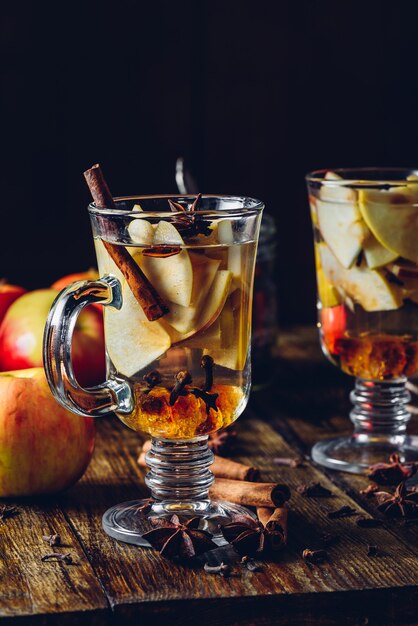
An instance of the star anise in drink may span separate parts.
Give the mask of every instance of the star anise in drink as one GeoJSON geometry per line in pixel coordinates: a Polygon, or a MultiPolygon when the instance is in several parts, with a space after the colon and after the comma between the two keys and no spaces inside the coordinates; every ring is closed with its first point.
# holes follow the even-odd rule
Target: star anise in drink
{"type": "Polygon", "coordinates": [[[255,521],[252,517],[245,515],[238,515],[232,522],[221,527],[221,531],[224,537],[235,549],[239,554],[251,556],[265,554],[269,552],[279,550],[284,544],[284,532],[280,533],[280,529],[275,525],[274,531],[267,530],[260,521],[255,521]]]}
{"type": "Polygon", "coordinates": [[[378,503],[378,509],[386,515],[390,517],[405,517],[403,518],[413,517],[418,515],[418,491],[406,489],[404,481],[397,486],[394,495],[386,492],[378,492],[374,494],[378,503]]]}
{"type": "Polygon", "coordinates": [[[205,220],[198,212],[201,201],[201,194],[199,193],[191,205],[187,206],[181,204],[170,199],[168,201],[171,211],[179,214],[174,223],[176,227],[179,231],[183,238],[186,237],[192,237],[201,234],[208,236],[212,234],[212,230],[210,227],[210,221],[205,220]]]}
{"type": "Polygon", "coordinates": [[[368,476],[369,479],[381,485],[395,485],[406,480],[415,474],[418,469],[418,463],[402,463],[399,458],[399,454],[392,454],[389,458],[389,463],[380,463],[370,466],[368,476]]]}
{"type": "Polygon", "coordinates": [[[181,521],[177,515],[173,515],[169,521],[163,518],[151,518],[150,521],[156,527],[142,536],[146,540],[165,557],[171,559],[178,557],[184,559],[188,559],[202,554],[217,547],[211,538],[212,536],[209,532],[199,529],[200,518],[196,517],[190,519],[184,522],[181,521]]]}

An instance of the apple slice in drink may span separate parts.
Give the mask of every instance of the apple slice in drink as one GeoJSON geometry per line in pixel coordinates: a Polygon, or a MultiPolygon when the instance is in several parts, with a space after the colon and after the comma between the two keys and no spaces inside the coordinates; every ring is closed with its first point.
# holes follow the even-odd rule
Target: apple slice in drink
{"type": "Polygon", "coordinates": [[[149,322],[126,282],[121,272],[109,255],[100,239],[96,239],[95,244],[99,270],[102,276],[108,274],[116,277],[120,282],[122,289],[122,306],[120,310],[110,307],[104,307],[104,324],[107,352],[115,367],[122,375],[131,376],[151,363],[154,359],[158,358],[170,348],[171,342],[170,336],[159,321],[149,322]]]}
{"type": "MultiPolygon", "coordinates": [[[[232,280],[232,273],[228,270],[220,270],[216,272],[211,288],[202,301],[199,309],[191,313],[190,331],[182,333],[168,323],[168,315],[162,318],[164,327],[171,336],[172,343],[180,342],[202,332],[208,328],[216,321],[224,306],[229,293],[232,280]]],[[[169,304],[175,314],[178,309],[177,305],[169,304]]],[[[199,346],[203,348],[203,345],[199,346]]]]}
{"type": "Polygon", "coordinates": [[[241,246],[234,242],[234,237],[233,228],[231,220],[219,220],[217,230],[219,243],[228,245],[228,257],[227,268],[232,272],[234,283],[237,283],[236,286],[240,285],[242,273],[242,269],[241,246]]]}
{"type": "MultiPolygon", "coordinates": [[[[139,249],[133,256],[135,260],[141,268],[148,279],[163,299],[185,307],[190,305],[193,286],[193,270],[188,251],[183,249],[179,253],[169,257],[144,256],[139,249]]],[[[176,227],[169,222],[160,221],[155,230],[152,246],[183,246],[184,242],[176,227]]]]}
{"type": "Polygon", "coordinates": [[[210,354],[217,365],[234,370],[243,370],[247,358],[250,334],[250,326],[248,318],[242,316],[243,311],[247,310],[245,305],[242,301],[243,293],[241,289],[236,289],[230,294],[219,319],[220,329],[220,347],[213,349],[209,346],[205,346],[204,354],[210,354]]]}
{"type": "Polygon", "coordinates": [[[211,259],[201,254],[190,252],[189,254],[193,269],[193,286],[190,306],[186,307],[170,302],[168,304],[170,311],[165,316],[165,321],[181,334],[186,334],[200,331],[197,327],[198,321],[201,316],[203,306],[214,281],[216,275],[220,264],[220,260],[211,259]]]}
{"type": "MultiPolygon", "coordinates": [[[[186,249],[181,249],[179,253],[169,257],[144,256],[140,250],[133,254],[134,259],[144,272],[148,279],[163,299],[185,307],[190,306],[193,284],[193,271],[189,254],[186,249]]],[[[160,221],[155,229],[152,246],[176,246],[180,247],[184,245],[183,239],[173,224],[166,221],[160,221]]]]}
{"type": "Polygon", "coordinates": [[[128,231],[133,243],[139,244],[145,246],[149,246],[153,245],[154,235],[154,229],[152,224],[146,220],[138,218],[131,220],[131,221],[128,227],[128,231]]]}
{"type": "Polygon", "coordinates": [[[364,257],[369,268],[374,269],[381,267],[395,260],[398,255],[387,248],[381,245],[371,232],[370,232],[363,244],[364,257]]]}
{"type": "Polygon", "coordinates": [[[170,336],[158,321],[148,321],[143,311],[125,282],[122,289],[123,304],[120,310],[109,306],[104,308],[104,324],[107,353],[113,364],[120,374],[129,377],[143,369],[155,360],[161,357],[171,346],[170,336]]]}
{"type": "Polygon", "coordinates": [[[347,186],[347,183],[343,183],[344,179],[333,171],[327,171],[324,177],[326,184],[321,186],[319,194],[319,198],[324,201],[350,203],[355,203],[357,199],[357,195],[355,190],[347,186]]]}
{"type": "Polygon", "coordinates": [[[390,190],[363,190],[359,192],[359,206],[364,219],[377,240],[386,248],[397,256],[401,256],[418,264],[418,199],[417,192],[410,190],[407,186],[390,190]]]}
{"type": "Polygon", "coordinates": [[[317,213],[319,229],[323,238],[338,260],[344,267],[349,268],[357,258],[369,233],[366,225],[363,221],[358,207],[353,203],[334,202],[317,200],[317,213]]]}
{"type": "Polygon", "coordinates": [[[383,271],[379,270],[372,270],[366,267],[354,267],[350,269],[344,268],[325,244],[318,244],[322,268],[328,281],[336,287],[343,290],[344,293],[358,303],[368,312],[392,310],[399,308],[403,304],[402,291],[398,285],[391,283],[387,280],[383,271]]]}
{"type": "Polygon", "coordinates": [[[332,307],[342,303],[342,299],[336,287],[328,281],[322,269],[318,243],[315,246],[315,263],[316,267],[317,289],[318,295],[323,307],[332,307]]]}

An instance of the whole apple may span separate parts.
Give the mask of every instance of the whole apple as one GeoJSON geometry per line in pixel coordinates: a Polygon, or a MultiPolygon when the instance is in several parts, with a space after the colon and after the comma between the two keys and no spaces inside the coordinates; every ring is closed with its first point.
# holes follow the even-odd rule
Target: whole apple
{"type": "Polygon", "coordinates": [[[27,291],[24,288],[16,285],[12,285],[3,280],[0,280],[0,324],[3,319],[8,309],[13,302],[27,291]]]}
{"type": "MultiPolygon", "coordinates": [[[[51,285],[51,289],[56,289],[54,290],[60,291],[69,285],[73,282],[81,280],[95,281],[99,279],[99,274],[97,269],[91,268],[88,270],[83,272],[75,273],[62,277],[56,281],[51,285]]],[[[103,305],[95,303],[88,306],[86,309],[95,308],[102,313],[103,311],[103,305]]]]}
{"type": "Polygon", "coordinates": [[[99,276],[98,272],[95,268],[90,268],[89,270],[82,272],[70,274],[60,278],[51,285],[51,288],[61,291],[64,288],[73,282],[80,280],[89,280],[91,281],[98,280],[99,276]]]}
{"type": "MultiPolygon", "coordinates": [[[[42,366],[43,362],[42,353],[43,333],[49,310],[57,294],[56,290],[50,289],[41,289],[24,294],[10,306],[0,326],[0,371],[14,370],[42,366]]],[[[75,374],[78,381],[84,387],[92,386],[104,381],[105,377],[105,352],[102,313],[95,307],[88,307],[82,311],[77,320],[73,334],[72,357],[75,374]]]]}
{"type": "Polygon", "coordinates": [[[13,497],[57,493],[71,486],[82,476],[88,465],[94,449],[95,429],[93,418],[86,418],[75,415],[58,404],[49,390],[43,368],[29,369],[0,373],[0,497],[13,497]]]}

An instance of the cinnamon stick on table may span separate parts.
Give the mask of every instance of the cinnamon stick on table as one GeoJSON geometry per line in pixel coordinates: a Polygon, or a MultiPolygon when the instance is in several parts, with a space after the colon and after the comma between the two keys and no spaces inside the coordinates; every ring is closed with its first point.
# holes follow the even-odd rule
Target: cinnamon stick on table
{"type": "MultiPolygon", "coordinates": [[[[168,308],[156,290],[143,272],[138,266],[124,246],[118,245],[102,240],[105,247],[112,259],[118,267],[126,280],[132,292],[150,322],[158,319],[168,312],[168,308]]],[[[95,204],[99,208],[103,208],[116,209],[117,208],[104,177],[99,164],[96,164],[84,172],[84,175],[95,204]]]]}
{"type": "Polygon", "coordinates": [[[208,492],[213,499],[225,500],[246,506],[267,507],[273,508],[282,506],[290,497],[290,491],[287,485],[272,483],[258,483],[245,481],[231,480],[218,477],[208,492]]]}
{"type": "MultiPolygon", "coordinates": [[[[257,480],[259,473],[257,469],[253,467],[215,455],[214,457],[214,461],[210,468],[215,477],[224,478],[235,480],[253,481],[257,480]]],[[[143,445],[141,453],[138,458],[138,464],[142,467],[147,467],[145,459],[146,452],[150,451],[151,445],[151,441],[147,440],[143,445]]]]}
{"type": "Polygon", "coordinates": [[[273,509],[269,507],[257,507],[257,515],[260,521],[268,532],[269,539],[272,550],[277,550],[287,544],[287,531],[288,509],[286,505],[273,509]]]}

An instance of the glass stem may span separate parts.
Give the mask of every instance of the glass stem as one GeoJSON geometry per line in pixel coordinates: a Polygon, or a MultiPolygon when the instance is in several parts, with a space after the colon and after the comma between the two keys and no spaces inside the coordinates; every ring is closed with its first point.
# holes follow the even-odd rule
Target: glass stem
{"type": "Polygon", "coordinates": [[[376,437],[384,439],[390,439],[395,438],[400,440],[405,437],[407,424],[411,416],[406,406],[410,403],[411,397],[405,387],[406,379],[387,382],[364,380],[357,377],[354,390],[350,393],[350,399],[354,407],[349,415],[354,425],[354,436],[361,440],[362,437],[376,437]]]}
{"type": "Polygon", "coordinates": [[[145,479],[146,484],[150,488],[152,497],[157,503],[167,511],[183,510],[202,510],[210,506],[209,489],[215,479],[209,468],[215,458],[208,446],[208,436],[203,436],[189,441],[171,441],[153,438],[150,451],[146,454],[146,462],[150,469],[145,479]]]}

